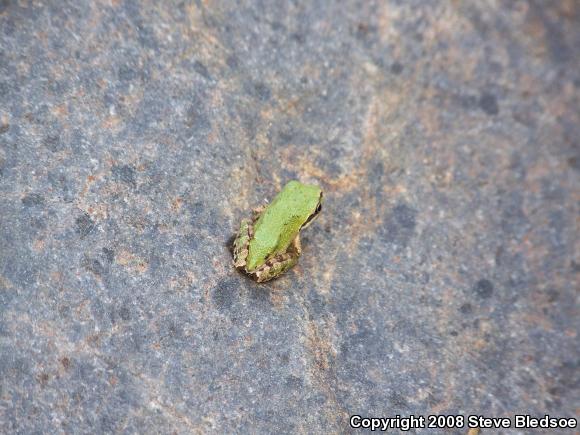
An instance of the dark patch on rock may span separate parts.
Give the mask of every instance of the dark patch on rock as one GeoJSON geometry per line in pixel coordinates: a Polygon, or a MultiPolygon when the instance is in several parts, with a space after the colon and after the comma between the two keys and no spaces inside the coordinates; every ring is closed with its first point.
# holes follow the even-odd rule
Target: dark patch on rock
{"type": "Polygon", "coordinates": [[[194,103],[187,111],[185,122],[186,126],[193,131],[198,132],[204,132],[208,130],[211,126],[209,119],[203,108],[202,100],[196,98],[194,103]]]}
{"type": "Polygon", "coordinates": [[[125,321],[129,321],[131,318],[131,313],[129,309],[125,306],[124,306],[120,308],[118,312],[120,318],[125,321]]]}
{"type": "MultiPolygon", "coordinates": [[[[540,2],[532,2],[533,7],[531,13],[536,15],[541,21],[545,30],[545,35],[550,54],[554,62],[561,63],[567,63],[575,59],[571,49],[568,44],[566,36],[563,32],[562,26],[551,18],[543,6],[540,2]]],[[[575,21],[577,24],[578,20],[576,16],[575,21]]]]}
{"type": "Polygon", "coordinates": [[[299,44],[302,45],[306,42],[306,36],[304,33],[300,32],[296,32],[291,35],[291,39],[295,41],[299,44]]]}
{"type": "Polygon", "coordinates": [[[251,140],[255,139],[258,127],[259,121],[258,117],[256,113],[251,111],[249,112],[245,112],[241,114],[241,123],[244,130],[248,138],[251,140]]]}
{"type": "Polygon", "coordinates": [[[0,124],[0,134],[6,133],[10,128],[10,125],[7,123],[2,123],[4,124],[0,124]]]}
{"type": "Polygon", "coordinates": [[[398,409],[405,409],[409,407],[408,401],[406,399],[403,395],[397,392],[392,392],[389,396],[389,401],[392,406],[398,409]]]}
{"type": "Polygon", "coordinates": [[[462,314],[467,315],[471,315],[473,312],[473,308],[471,304],[467,303],[466,303],[462,305],[461,306],[459,310],[462,314]]]}
{"type": "Polygon", "coordinates": [[[549,303],[553,303],[557,301],[559,299],[560,295],[558,291],[554,289],[550,289],[546,292],[547,300],[549,303]]]}
{"type": "Polygon", "coordinates": [[[272,30],[276,32],[285,32],[286,30],[286,26],[278,21],[274,21],[274,22],[269,23],[272,30]]]}
{"type": "Polygon", "coordinates": [[[237,237],[237,232],[236,230],[236,233],[227,239],[224,246],[229,250],[230,254],[234,255],[233,254],[233,245],[237,237]]]}
{"type": "Polygon", "coordinates": [[[112,249],[104,247],[103,249],[102,247],[102,253],[103,253],[105,258],[108,263],[112,263],[113,262],[115,257],[115,253],[112,249]]]}
{"type": "Polygon", "coordinates": [[[453,100],[458,102],[461,107],[467,109],[471,110],[476,109],[479,107],[479,98],[475,95],[466,95],[463,94],[456,96],[453,100]]]}
{"type": "Polygon", "coordinates": [[[310,291],[308,294],[308,301],[311,312],[317,318],[321,316],[325,310],[325,302],[322,296],[316,292],[310,291]]]}
{"type": "Polygon", "coordinates": [[[130,65],[123,65],[119,68],[118,77],[120,81],[124,81],[126,82],[131,81],[137,78],[139,74],[136,68],[135,68],[130,65]]]}
{"type": "MultiPolygon", "coordinates": [[[[190,234],[186,236],[185,237],[185,243],[188,248],[192,250],[196,250],[199,248],[200,244],[198,236],[194,234],[190,234]]],[[[230,249],[234,249],[232,248],[230,247],[230,249]]]]}
{"type": "Polygon", "coordinates": [[[59,197],[66,203],[70,203],[74,201],[74,185],[65,175],[58,172],[59,171],[54,171],[49,173],[48,177],[52,187],[54,189],[59,193],[59,197]]]}
{"type": "Polygon", "coordinates": [[[82,267],[98,276],[102,276],[107,271],[98,259],[85,256],[83,259],[81,263],[82,267]]]}
{"type": "Polygon", "coordinates": [[[113,176],[118,180],[124,183],[133,187],[137,186],[136,185],[135,176],[135,171],[133,167],[128,165],[114,165],[112,169],[113,176]]]}
{"type": "Polygon", "coordinates": [[[521,192],[516,191],[514,192],[500,192],[501,194],[499,201],[499,207],[501,215],[500,223],[503,230],[506,234],[512,234],[517,235],[522,234],[525,230],[527,222],[527,217],[525,214],[523,207],[523,198],[521,192]]]}
{"type": "Polygon", "coordinates": [[[486,299],[490,298],[492,296],[494,289],[492,282],[486,279],[481,279],[474,285],[473,289],[475,293],[479,298],[486,299]]]}
{"type": "Polygon", "coordinates": [[[390,69],[393,74],[398,75],[403,71],[403,66],[402,64],[398,62],[394,62],[391,66],[391,68],[390,69]]]}
{"type": "Polygon", "coordinates": [[[290,388],[299,390],[304,387],[303,386],[303,382],[304,383],[302,378],[293,375],[289,375],[291,376],[286,377],[285,382],[286,386],[290,387],[290,388]]]}
{"type": "Polygon", "coordinates": [[[239,274],[244,277],[244,281],[251,284],[249,287],[249,297],[255,307],[260,308],[269,309],[272,305],[271,294],[269,288],[265,285],[256,285],[252,279],[246,275],[242,273],[239,274]]]}
{"type": "Polygon", "coordinates": [[[235,70],[239,68],[239,60],[236,55],[231,55],[226,59],[226,63],[230,69],[235,70]]]}
{"type": "Polygon", "coordinates": [[[259,82],[261,83],[255,83],[249,84],[245,86],[247,92],[252,96],[262,101],[262,102],[266,102],[270,100],[271,96],[271,92],[266,84],[259,82]]]}
{"type": "Polygon", "coordinates": [[[382,183],[383,177],[385,172],[383,163],[380,160],[372,165],[372,167],[369,173],[369,177],[379,182],[377,184],[379,188],[382,188],[382,183]]]}
{"type": "Polygon", "coordinates": [[[493,94],[485,93],[480,96],[479,103],[480,108],[488,115],[497,115],[499,112],[499,108],[496,97],[493,94]]]}
{"type": "Polygon", "coordinates": [[[405,204],[399,204],[392,210],[392,219],[393,223],[402,228],[406,230],[413,231],[416,225],[416,219],[417,211],[405,204]]]}
{"type": "Polygon", "coordinates": [[[211,80],[212,79],[208,69],[207,68],[204,64],[199,61],[196,60],[193,65],[194,70],[203,77],[207,80],[211,80]]]}
{"type": "Polygon", "coordinates": [[[53,152],[56,152],[62,149],[60,135],[56,134],[52,134],[54,135],[49,135],[44,138],[43,141],[43,145],[53,152]]]}
{"type": "Polygon", "coordinates": [[[40,385],[44,388],[47,384],[49,380],[49,375],[46,373],[41,373],[38,378],[40,385]]]}
{"type": "Polygon", "coordinates": [[[282,145],[287,145],[293,141],[294,137],[294,132],[290,131],[280,131],[278,135],[279,143],[282,145]]]}
{"type": "Polygon", "coordinates": [[[69,358],[65,356],[60,359],[60,362],[63,367],[67,372],[70,368],[71,363],[70,358],[69,358]]]}
{"type": "Polygon", "coordinates": [[[47,222],[45,218],[41,217],[35,216],[30,218],[29,223],[30,228],[38,230],[45,230],[47,227],[47,222]]]}
{"type": "Polygon", "coordinates": [[[90,234],[94,230],[96,226],[94,222],[88,214],[84,213],[76,218],[75,225],[76,223],[76,232],[83,238],[90,234]]]}
{"type": "Polygon", "coordinates": [[[203,219],[206,212],[206,208],[205,204],[197,200],[194,204],[188,203],[187,206],[191,216],[191,224],[198,227],[200,223],[203,219]]]}
{"type": "Polygon", "coordinates": [[[219,282],[216,286],[213,291],[212,298],[214,302],[218,309],[223,310],[227,310],[231,308],[234,303],[238,300],[239,296],[239,283],[236,279],[230,278],[225,278],[219,282]]]}
{"type": "Polygon", "coordinates": [[[165,325],[166,332],[168,338],[178,338],[182,336],[183,335],[183,331],[181,325],[177,324],[173,320],[169,320],[165,325]]]}
{"type": "Polygon", "coordinates": [[[356,38],[363,40],[364,40],[368,38],[372,35],[376,33],[378,29],[375,25],[370,24],[366,22],[362,22],[358,23],[355,29],[355,34],[356,38]]]}
{"type": "Polygon", "coordinates": [[[0,0],[0,13],[2,13],[6,11],[11,4],[12,3],[11,0],[0,0]]]}
{"type": "Polygon", "coordinates": [[[36,206],[40,206],[44,204],[44,198],[41,194],[35,193],[31,193],[27,195],[26,195],[21,201],[24,206],[29,207],[36,206]]]}

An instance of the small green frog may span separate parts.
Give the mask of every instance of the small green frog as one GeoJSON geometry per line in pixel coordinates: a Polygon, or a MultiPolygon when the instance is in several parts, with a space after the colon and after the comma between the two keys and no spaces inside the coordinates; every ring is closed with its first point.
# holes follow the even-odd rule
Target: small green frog
{"type": "Polygon", "coordinates": [[[320,212],[323,195],[322,190],[317,186],[303,184],[297,181],[290,181],[268,206],[256,208],[252,219],[243,219],[237,236],[234,242],[234,266],[259,282],[264,282],[277,277],[287,271],[296,264],[301,253],[300,231],[308,226],[320,212]]]}

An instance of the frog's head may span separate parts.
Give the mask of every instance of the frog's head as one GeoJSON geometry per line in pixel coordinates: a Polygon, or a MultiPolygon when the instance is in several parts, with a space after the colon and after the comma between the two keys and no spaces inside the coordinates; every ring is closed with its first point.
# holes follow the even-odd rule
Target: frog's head
{"type": "MultiPolygon", "coordinates": [[[[314,185],[303,184],[297,181],[293,180],[288,182],[282,191],[279,195],[285,197],[285,203],[288,208],[288,213],[292,214],[298,225],[296,229],[299,231],[309,226],[321,212],[323,199],[323,192],[318,186],[314,185]]],[[[277,197],[275,201],[279,198],[277,197]]]]}
{"type": "Polygon", "coordinates": [[[302,224],[301,229],[307,228],[318,216],[322,210],[323,194],[322,190],[315,186],[311,186],[316,188],[319,191],[308,194],[312,196],[308,201],[313,205],[315,205],[314,210],[310,214],[304,223],[302,224]]]}

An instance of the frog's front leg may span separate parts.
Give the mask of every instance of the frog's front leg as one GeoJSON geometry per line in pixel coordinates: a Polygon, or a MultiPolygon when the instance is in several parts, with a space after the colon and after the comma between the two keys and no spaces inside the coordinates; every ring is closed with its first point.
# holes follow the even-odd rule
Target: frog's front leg
{"type": "Polygon", "coordinates": [[[264,282],[279,276],[287,271],[297,263],[301,253],[301,245],[299,235],[297,235],[288,249],[285,254],[280,254],[268,261],[254,272],[257,282],[264,282]]]}
{"type": "Polygon", "coordinates": [[[237,268],[244,268],[245,266],[249,251],[249,243],[252,236],[253,228],[252,221],[249,219],[242,219],[238,233],[238,234],[234,242],[234,266],[237,268]]]}

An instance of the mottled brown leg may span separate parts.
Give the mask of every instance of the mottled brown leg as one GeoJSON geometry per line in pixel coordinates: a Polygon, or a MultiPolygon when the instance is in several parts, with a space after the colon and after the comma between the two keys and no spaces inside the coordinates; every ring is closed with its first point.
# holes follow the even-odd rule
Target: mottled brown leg
{"type": "Polygon", "coordinates": [[[236,268],[243,268],[246,264],[248,254],[249,242],[252,235],[252,224],[250,219],[242,219],[238,233],[238,235],[234,242],[234,264],[236,268]]]}
{"type": "Polygon", "coordinates": [[[296,236],[286,253],[280,254],[272,259],[268,260],[265,264],[256,270],[254,274],[258,282],[264,282],[274,278],[286,272],[296,264],[301,254],[301,245],[299,236],[296,236]]]}
{"type": "Polygon", "coordinates": [[[259,217],[266,208],[266,206],[264,205],[256,207],[252,211],[253,215],[252,216],[252,220],[254,224],[258,219],[259,217]]]}

